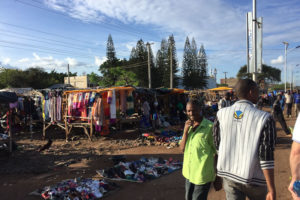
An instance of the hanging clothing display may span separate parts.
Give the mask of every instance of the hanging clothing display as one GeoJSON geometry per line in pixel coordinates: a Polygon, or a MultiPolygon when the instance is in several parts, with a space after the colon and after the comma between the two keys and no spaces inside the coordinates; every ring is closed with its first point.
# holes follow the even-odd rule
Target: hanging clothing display
{"type": "Polygon", "coordinates": [[[109,104],[110,104],[110,119],[115,121],[116,119],[116,95],[115,90],[112,90],[112,95],[111,100],[109,104]]]}
{"type": "MultiPolygon", "coordinates": [[[[61,91],[49,91],[51,92],[47,92],[44,97],[45,97],[43,101],[43,116],[45,120],[49,120],[52,122],[62,121],[62,102],[61,91]]],[[[69,104],[68,106],[68,115],[69,113],[69,104]]]]}
{"type": "Polygon", "coordinates": [[[127,107],[127,103],[126,96],[125,92],[127,92],[125,90],[121,90],[120,93],[120,98],[121,108],[121,112],[126,113],[127,107]]]}
{"type": "Polygon", "coordinates": [[[126,101],[127,99],[127,109],[126,111],[127,115],[132,115],[134,112],[134,105],[132,91],[128,91],[128,95],[126,101]]]}

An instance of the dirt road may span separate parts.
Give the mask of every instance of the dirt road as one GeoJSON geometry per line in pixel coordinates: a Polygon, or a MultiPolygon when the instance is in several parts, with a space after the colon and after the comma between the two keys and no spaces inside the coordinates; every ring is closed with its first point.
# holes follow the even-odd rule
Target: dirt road
{"type": "MultiPolygon", "coordinates": [[[[137,137],[137,133],[129,132],[119,133],[115,136],[108,138],[100,137],[92,142],[90,142],[83,136],[66,144],[63,138],[64,133],[57,129],[48,137],[54,138],[51,148],[45,151],[40,153],[36,151],[39,145],[46,143],[40,139],[41,133],[36,133],[32,142],[26,134],[18,136],[17,144],[19,145],[19,149],[8,159],[1,158],[0,163],[0,188],[1,200],[27,199],[32,200],[37,200],[43,198],[27,195],[32,191],[68,178],[82,177],[97,178],[95,170],[111,167],[113,162],[109,159],[113,155],[125,155],[128,160],[134,160],[138,159],[142,156],[151,157],[160,157],[167,158],[172,157],[182,161],[182,154],[178,148],[167,149],[165,146],[142,146],[134,145],[134,141],[137,137]],[[124,142],[120,146],[120,141],[124,142]]],[[[119,190],[112,193],[103,199],[109,200],[118,199],[128,200],[137,199],[152,200],[175,199],[184,199],[184,179],[181,174],[181,170],[158,179],[142,183],[117,182],[120,186],[119,190]]],[[[278,142],[275,153],[275,175],[278,200],[287,200],[291,199],[287,187],[290,181],[289,156],[291,143],[291,139],[284,134],[278,122],[277,125],[278,142]]],[[[212,188],[209,194],[209,199],[216,200],[220,200],[225,199],[225,191],[215,192],[212,188]]],[[[287,122],[289,126],[293,126],[295,122],[295,118],[288,118],[287,122]]]]}

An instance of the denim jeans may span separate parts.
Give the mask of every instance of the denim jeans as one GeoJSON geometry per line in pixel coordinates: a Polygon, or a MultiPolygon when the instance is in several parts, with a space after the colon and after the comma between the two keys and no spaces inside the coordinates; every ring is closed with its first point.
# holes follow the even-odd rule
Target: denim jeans
{"type": "Polygon", "coordinates": [[[267,192],[267,188],[266,186],[262,186],[245,184],[241,184],[230,180],[225,178],[223,178],[224,189],[226,193],[226,199],[229,200],[244,200],[246,199],[246,195],[250,200],[262,200],[266,199],[267,192]]]}
{"type": "Polygon", "coordinates": [[[185,190],[186,190],[185,197],[186,200],[206,200],[207,198],[211,183],[212,182],[207,183],[203,185],[196,185],[188,181],[190,180],[186,179],[185,190]]]}

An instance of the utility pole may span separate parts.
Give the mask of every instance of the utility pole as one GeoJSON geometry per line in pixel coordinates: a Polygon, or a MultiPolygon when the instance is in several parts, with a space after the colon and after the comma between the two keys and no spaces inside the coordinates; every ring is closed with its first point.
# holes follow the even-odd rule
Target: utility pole
{"type": "Polygon", "coordinates": [[[170,88],[173,89],[173,69],[172,64],[173,59],[172,55],[173,57],[172,52],[172,42],[170,45],[170,88]]]}
{"type": "Polygon", "coordinates": [[[226,75],[228,72],[223,72],[225,75],[225,85],[226,83],[227,78],[226,75]]]}
{"type": "Polygon", "coordinates": [[[248,12],[246,15],[246,49],[247,65],[247,73],[251,72],[250,71],[249,66],[250,68],[249,61],[249,30],[248,25],[249,27],[248,23],[249,21],[248,16],[248,12]]]}
{"type": "Polygon", "coordinates": [[[70,81],[69,68],[69,63],[67,67],[68,79],[68,83],[70,86],[70,81]]]}
{"type": "Polygon", "coordinates": [[[287,90],[287,50],[289,43],[287,42],[283,42],[283,43],[285,46],[285,93],[287,90]]]}
{"type": "Polygon", "coordinates": [[[148,78],[149,88],[151,88],[151,70],[150,66],[151,68],[150,63],[150,45],[147,41],[146,47],[147,45],[148,57],[148,78]]]}
{"type": "Polygon", "coordinates": [[[256,72],[257,74],[257,49],[256,38],[257,40],[256,36],[257,32],[256,31],[256,0],[253,0],[253,5],[252,22],[252,40],[253,56],[252,54],[254,64],[253,81],[257,82],[256,72]]]}

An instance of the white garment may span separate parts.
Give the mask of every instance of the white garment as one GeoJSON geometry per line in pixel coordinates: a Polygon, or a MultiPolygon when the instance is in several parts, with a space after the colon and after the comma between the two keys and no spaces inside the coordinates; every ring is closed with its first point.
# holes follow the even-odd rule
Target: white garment
{"type": "Polygon", "coordinates": [[[250,101],[244,100],[240,100],[233,105],[222,109],[218,111],[217,115],[220,125],[220,142],[217,167],[218,175],[242,184],[246,184],[265,185],[266,183],[264,175],[262,171],[262,165],[270,161],[260,161],[258,157],[258,149],[260,140],[261,132],[267,120],[270,116],[269,113],[256,109],[250,101]]]}
{"type": "Polygon", "coordinates": [[[113,88],[112,93],[112,100],[110,104],[110,118],[112,119],[116,119],[116,98],[115,91],[113,88]]]}
{"type": "Polygon", "coordinates": [[[294,141],[298,143],[300,143],[300,115],[298,115],[294,128],[293,133],[293,139],[292,137],[293,141],[294,141]]]}
{"type": "Polygon", "coordinates": [[[292,95],[286,94],[285,95],[286,103],[292,103],[292,95]]]}

